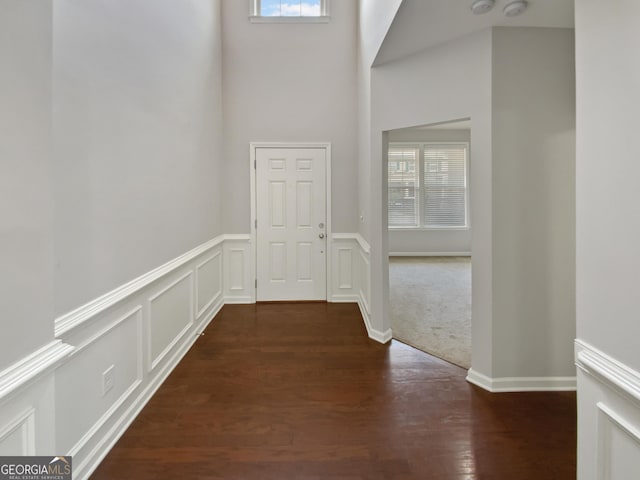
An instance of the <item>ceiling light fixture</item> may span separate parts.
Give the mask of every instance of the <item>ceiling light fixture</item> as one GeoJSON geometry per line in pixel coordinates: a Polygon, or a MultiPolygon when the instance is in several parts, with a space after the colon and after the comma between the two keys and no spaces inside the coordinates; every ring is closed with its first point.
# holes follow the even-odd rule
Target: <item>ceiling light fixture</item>
{"type": "Polygon", "coordinates": [[[527,8],[528,4],[526,0],[516,0],[509,3],[504,7],[503,12],[507,17],[514,17],[524,12],[527,8]]]}
{"type": "Polygon", "coordinates": [[[483,14],[489,12],[494,6],[495,0],[476,0],[472,3],[471,8],[472,12],[477,15],[483,14]]]}

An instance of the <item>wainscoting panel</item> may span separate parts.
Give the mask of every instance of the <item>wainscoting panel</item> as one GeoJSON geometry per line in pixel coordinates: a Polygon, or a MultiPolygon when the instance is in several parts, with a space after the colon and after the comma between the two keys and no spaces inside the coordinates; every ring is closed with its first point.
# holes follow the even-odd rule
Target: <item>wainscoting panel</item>
{"type": "MultiPolygon", "coordinates": [[[[41,455],[62,454],[74,456],[74,480],[86,480],[111,448],[225,303],[255,303],[254,264],[251,235],[222,235],[54,320],[55,340],[0,373],[0,455],[41,455]]],[[[331,246],[330,301],[352,301],[360,305],[370,337],[383,342],[382,335],[369,329],[368,312],[370,299],[369,268],[369,247],[359,234],[337,235],[331,246]]]]}
{"type": "Polygon", "coordinates": [[[576,340],[576,364],[578,368],[578,478],[582,480],[608,480],[640,478],[640,373],[585,342],[576,340]]]}
{"type": "Polygon", "coordinates": [[[224,265],[223,269],[224,277],[224,302],[234,304],[255,303],[255,280],[252,266],[254,261],[251,246],[251,237],[248,235],[226,235],[224,245],[224,265]]]}
{"type": "Polygon", "coordinates": [[[333,263],[331,270],[331,284],[328,290],[330,293],[329,301],[334,302],[358,302],[357,277],[357,272],[356,267],[357,263],[358,247],[357,241],[352,236],[348,236],[344,235],[333,235],[331,242],[332,253],[331,258],[333,263]]]}
{"type": "Polygon", "coordinates": [[[26,456],[35,454],[35,408],[28,408],[25,412],[21,413],[4,426],[0,428],[0,456],[22,455],[26,456]]]}
{"type": "Polygon", "coordinates": [[[200,320],[203,314],[215,302],[219,300],[222,295],[222,248],[217,248],[212,255],[196,266],[196,301],[197,319],[200,320]]]}
{"type": "Polygon", "coordinates": [[[74,479],[82,480],[87,478],[190,348],[223,304],[223,248],[224,236],[220,236],[56,320],[56,331],[61,339],[75,350],[55,371],[55,401],[49,401],[55,408],[56,428],[51,427],[57,448],[41,452],[48,455],[53,451],[74,456],[74,479]]]}
{"type": "Polygon", "coordinates": [[[56,404],[61,407],[57,409],[56,422],[66,427],[58,430],[57,445],[63,451],[76,456],[85,443],[133,393],[142,382],[143,371],[142,366],[143,353],[142,340],[142,306],[137,306],[127,314],[115,319],[105,318],[104,327],[98,334],[92,336],[79,345],[69,359],[56,373],[56,404]],[[106,376],[110,376],[111,380],[107,381],[106,376]],[[64,408],[68,405],[74,408],[64,408]]]}
{"type": "Polygon", "coordinates": [[[148,302],[149,360],[148,370],[154,369],[180,340],[192,326],[194,321],[193,306],[193,272],[188,272],[149,298],[148,302]]]}

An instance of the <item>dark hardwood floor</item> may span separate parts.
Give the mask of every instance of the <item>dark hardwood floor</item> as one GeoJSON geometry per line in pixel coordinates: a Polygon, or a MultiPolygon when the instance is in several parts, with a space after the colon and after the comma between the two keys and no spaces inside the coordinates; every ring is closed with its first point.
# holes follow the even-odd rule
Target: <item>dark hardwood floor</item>
{"type": "Polygon", "coordinates": [[[455,479],[542,480],[575,478],[576,420],[575,393],[537,393],[491,394],[467,383],[462,369],[397,342],[385,346],[368,339],[357,305],[313,304],[226,305],[93,475],[91,479],[455,479]]]}

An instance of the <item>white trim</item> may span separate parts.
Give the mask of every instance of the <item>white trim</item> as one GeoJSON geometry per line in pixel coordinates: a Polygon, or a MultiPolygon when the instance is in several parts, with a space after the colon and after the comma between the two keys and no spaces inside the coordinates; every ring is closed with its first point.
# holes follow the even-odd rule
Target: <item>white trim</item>
{"type": "Polygon", "coordinates": [[[222,243],[225,239],[225,235],[219,235],[213,239],[172,260],[157,268],[99,297],[78,308],[55,319],[54,335],[59,337],[87,321],[162,277],[185,264],[214,247],[222,243]]]}
{"type": "Polygon", "coordinates": [[[472,257],[471,252],[389,252],[389,257],[450,257],[448,256],[457,257],[472,257]]]}
{"type": "Polygon", "coordinates": [[[582,371],[613,389],[618,391],[640,403],[640,373],[584,341],[579,340],[575,340],[575,350],[576,366],[582,371]]]}
{"type": "Polygon", "coordinates": [[[598,410],[598,432],[597,461],[599,474],[598,478],[603,479],[611,479],[612,461],[612,457],[611,453],[613,448],[612,441],[612,431],[614,427],[629,438],[635,444],[636,448],[640,447],[640,431],[629,421],[602,402],[598,402],[596,406],[598,410]]]}
{"type": "Polygon", "coordinates": [[[148,334],[147,343],[147,350],[148,354],[147,363],[147,368],[148,372],[152,372],[157,366],[183,338],[187,332],[191,329],[195,322],[194,315],[194,289],[193,272],[189,271],[152,296],[147,299],[147,330],[148,334]],[[153,302],[165,294],[179,284],[187,279],[189,279],[188,285],[189,291],[189,315],[188,322],[176,336],[166,345],[164,349],[153,358],[152,344],[153,338],[153,320],[151,312],[153,302]]]}
{"type": "Polygon", "coordinates": [[[32,406],[12,420],[0,430],[0,444],[13,433],[19,430],[22,436],[21,440],[22,446],[22,451],[20,455],[25,456],[31,456],[36,454],[35,427],[35,417],[36,411],[32,406]]]}
{"type": "Polygon", "coordinates": [[[223,293],[223,277],[222,273],[223,267],[223,249],[218,250],[205,260],[195,266],[195,286],[194,291],[195,295],[196,319],[201,318],[202,314],[208,310],[211,306],[223,293]],[[198,310],[200,299],[199,291],[200,281],[200,269],[217,258],[219,258],[219,268],[216,273],[219,285],[219,289],[202,308],[198,310]]]}
{"type": "Polygon", "coordinates": [[[367,332],[368,337],[380,343],[385,344],[392,340],[392,330],[390,329],[384,332],[381,332],[372,328],[370,321],[370,317],[364,304],[362,298],[359,298],[357,303],[364,321],[367,332]]]}
{"type": "Polygon", "coordinates": [[[280,16],[255,16],[253,15],[249,17],[250,22],[259,24],[262,23],[268,24],[283,23],[287,24],[291,23],[295,24],[302,23],[330,23],[331,17],[327,15],[319,16],[286,16],[288,17],[280,16]]]}
{"type": "Polygon", "coordinates": [[[576,391],[576,377],[504,377],[492,378],[470,368],[466,378],[468,382],[480,387],[490,392],[517,392],[540,391],[576,391]]]}
{"type": "Polygon", "coordinates": [[[256,23],[327,23],[330,19],[330,0],[320,0],[320,16],[264,16],[260,15],[261,9],[261,0],[250,0],[250,5],[249,18],[251,22],[256,23]]]}
{"type": "Polygon", "coordinates": [[[361,250],[366,254],[370,254],[370,247],[368,243],[360,233],[336,233],[331,236],[332,240],[353,240],[357,242],[361,250]]]}
{"type": "MultiPolygon", "coordinates": [[[[256,171],[256,149],[261,148],[290,148],[294,149],[313,148],[325,150],[325,202],[326,206],[325,231],[325,237],[327,240],[325,247],[325,301],[331,299],[332,283],[332,246],[331,242],[332,234],[331,168],[332,161],[331,142],[250,142],[250,193],[251,215],[251,238],[253,259],[252,266],[253,279],[257,279],[257,236],[256,227],[257,205],[256,190],[257,186],[256,171]]],[[[254,302],[257,297],[257,289],[253,289],[253,296],[254,302]]]]}
{"type": "Polygon", "coordinates": [[[34,352],[21,360],[8,367],[0,373],[0,400],[13,394],[18,390],[34,381],[47,372],[56,367],[74,350],[74,347],[66,344],[59,340],[54,340],[34,352]]]}

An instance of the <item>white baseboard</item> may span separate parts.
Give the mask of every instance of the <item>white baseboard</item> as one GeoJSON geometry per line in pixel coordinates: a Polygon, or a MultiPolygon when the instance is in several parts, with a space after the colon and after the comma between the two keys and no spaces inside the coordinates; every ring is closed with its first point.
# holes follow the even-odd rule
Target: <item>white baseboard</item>
{"type": "Polygon", "coordinates": [[[389,257],[449,257],[451,256],[456,257],[471,257],[471,252],[389,252],[389,257]]]}
{"type": "Polygon", "coordinates": [[[576,391],[576,377],[505,377],[491,378],[472,369],[469,369],[466,379],[468,382],[480,387],[490,392],[509,392],[554,391],[576,391]]]}

